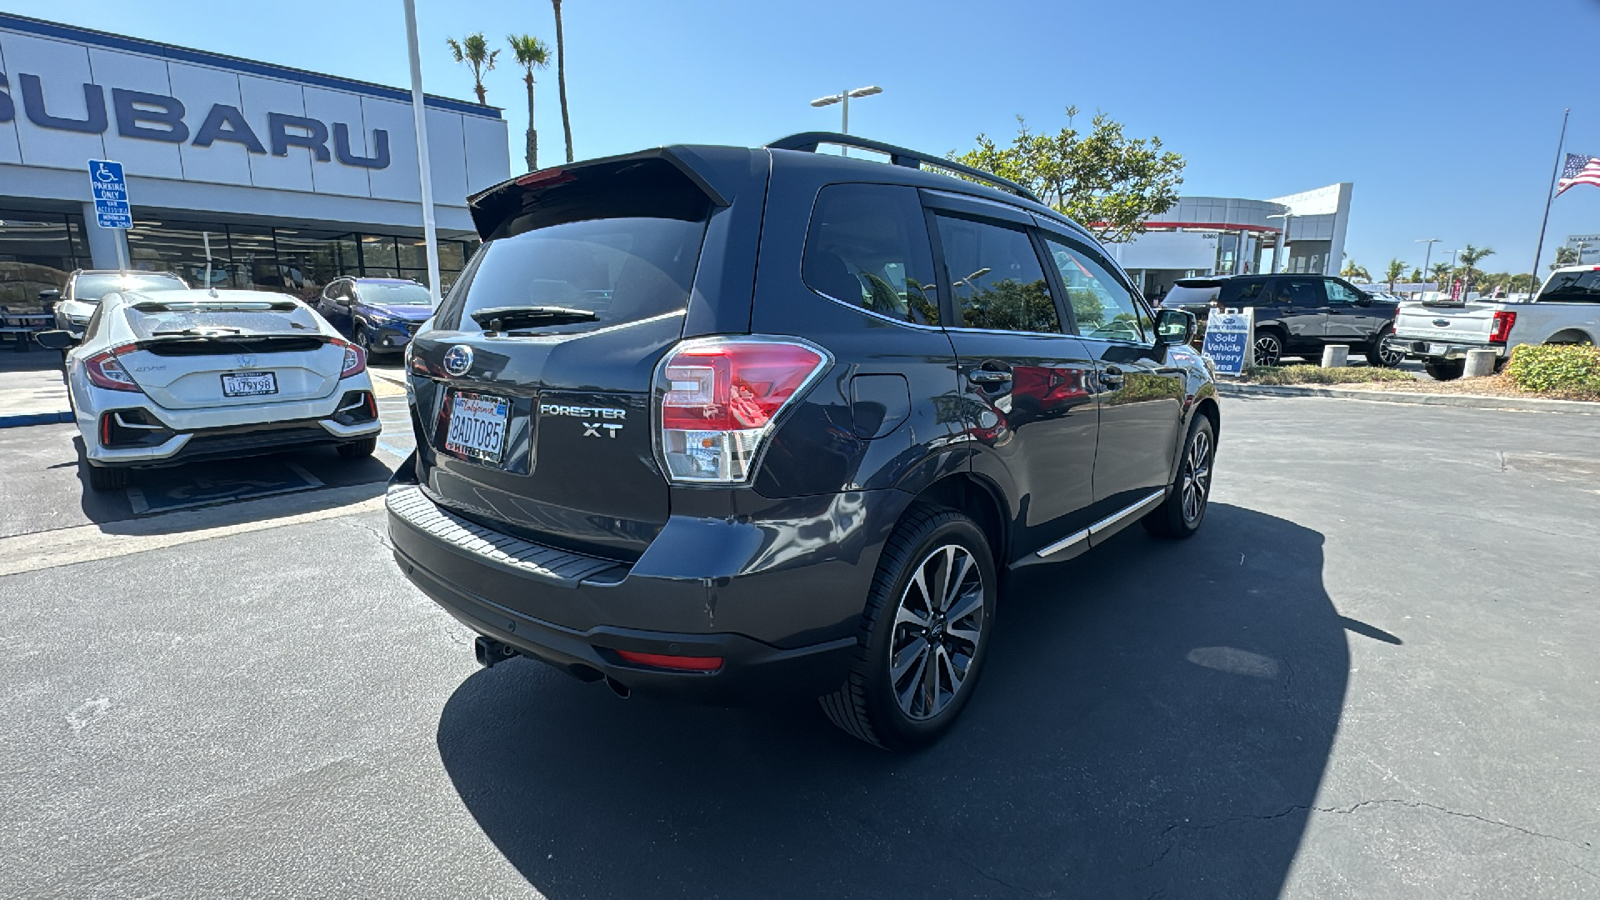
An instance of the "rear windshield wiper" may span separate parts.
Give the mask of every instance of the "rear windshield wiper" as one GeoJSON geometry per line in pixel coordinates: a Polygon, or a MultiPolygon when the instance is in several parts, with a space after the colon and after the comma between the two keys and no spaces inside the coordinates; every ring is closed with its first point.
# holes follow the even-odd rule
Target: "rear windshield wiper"
{"type": "Polygon", "coordinates": [[[222,326],[214,326],[205,328],[189,328],[177,330],[161,330],[151,332],[152,336],[157,337],[203,336],[209,336],[221,334],[238,334],[242,332],[241,328],[222,326]]]}
{"type": "Polygon", "coordinates": [[[471,317],[479,326],[491,331],[505,331],[524,326],[563,324],[598,321],[598,314],[589,310],[556,306],[519,306],[486,308],[472,312],[471,317]]]}

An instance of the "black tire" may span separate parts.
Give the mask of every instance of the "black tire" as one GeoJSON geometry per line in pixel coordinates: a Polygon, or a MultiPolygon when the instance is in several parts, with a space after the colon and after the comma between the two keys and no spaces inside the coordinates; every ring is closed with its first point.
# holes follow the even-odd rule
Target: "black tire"
{"type": "Polygon", "coordinates": [[[1439,381],[1448,381],[1458,379],[1464,374],[1465,360],[1426,360],[1425,365],[1425,370],[1430,377],[1439,381]]]}
{"type": "Polygon", "coordinates": [[[885,546],[867,598],[853,669],[839,689],[818,699],[833,723],[855,737],[887,750],[910,750],[931,744],[949,729],[974,694],[986,654],[994,616],[998,583],[987,537],[972,519],[953,509],[916,504],[906,514],[885,546]],[[931,589],[946,596],[943,613],[933,608],[937,600],[917,586],[939,581],[953,567],[962,575],[953,590],[931,589]],[[898,648],[904,661],[899,679],[894,674],[891,657],[898,648]],[[929,663],[935,667],[931,695],[925,677],[929,663]],[[916,610],[924,605],[930,612],[920,626],[916,610]],[[962,654],[967,662],[958,680],[956,666],[962,654]],[[958,635],[975,633],[975,641],[958,635]],[[906,686],[897,694],[896,683],[906,686]],[[923,715],[917,715],[919,699],[923,715]]]}
{"type": "Polygon", "coordinates": [[[364,323],[356,322],[354,326],[354,332],[353,339],[355,344],[363,350],[366,356],[370,359],[372,353],[371,338],[364,323]]]}
{"type": "Polygon", "coordinates": [[[1255,365],[1265,367],[1276,366],[1281,363],[1286,345],[1283,336],[1274,330],[1268,329],[1256,332],[1253,350],[1253,360],[1255,365]]]}
{"type": "Polygon", "coordinates": [[[1368,364],[1375,367],[1393,368],[1398,366],[1405,358],[1405,353],[1396,351],[1384,352],[1385,341],[1393,335],[1393,327],[1387,324],[1376,336],[1365,354],[1368,364]]]}
{"type": "Polygon", "coordinates": [[[357,459],[369,457],[377,450],[377,437],[373,436],[358,440],[339,444],[337,450],[340,456],[347,459],[357,459]]]}
{"type": "Polygon", "coordinates": [[[1146,530],[1155,535],[1171,538],[1186,538],[1192,536],[1202,524],[1209,502],[1216,447],[1215,429],[1208,415],[1197,414],[1191,424],[1183,449],[1177,473],[1164,502],[1141,519],[1146,530]]]}
{"type": "Polygon", "coordinates": [[[119,467],[100,467],[84,462],[83,465],[87,468],[88,480],[91,489],[98,491],[106,491],[122,489],[128,485],[129,479],[129,469],[119,467]]]}

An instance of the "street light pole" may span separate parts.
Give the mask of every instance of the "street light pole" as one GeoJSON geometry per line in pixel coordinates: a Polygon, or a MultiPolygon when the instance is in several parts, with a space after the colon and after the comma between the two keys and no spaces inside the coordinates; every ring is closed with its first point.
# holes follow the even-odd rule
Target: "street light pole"
{"type": "MultiPolygon", "coordinates": [[[[1441,239],[1433,238],[1435,239],[1418,239],[1413,242],[1421,242],[1426,244],[1425,263],[1422,270],[1423,276],[1423,282],[1425,285],[1428,274],[1431,259],[1431,250],[1432,244],[1440,241],[1441,239]]],[[[1425,290],[1420,293],[1425,293],[1425,290]]]]}
{"type": "Polygon", "coordinates": [[[424,96],[423,92],[414,0],[403,0],[407,34],[414,124],[416,132],[421,204],[431,303],[436,310],[440,304],[441,298],[439,260],[433,202],[430,163],[426,127],[424,96]]]}
{"type": "MultiPolygon", "coordinates": [[[[1450,272],[1450,276],[1448,286],[1451,292],[1453,292],[1456,266],[1456,258],[1459,250],[1450,250],[1448,251],[1441,251],[1451,253],[1450,272]]],[[[1441,293],[1441,301],[1443,298],[1443,293],[1441,293]]]]}
{"type": "MultiPolygon", "coordinates": [[[[873,85],[843,91],[839,94],[827,96],[811,101],[810,105],[814,107],[824,107],[837,103],[842,104],[842,134],[849,135],[848,111],[849,99],[870,96],[881,93],[883,88],[873,85]]],[[[843,147],[844,156],[848,156],[848,147],[843,147]]]]}

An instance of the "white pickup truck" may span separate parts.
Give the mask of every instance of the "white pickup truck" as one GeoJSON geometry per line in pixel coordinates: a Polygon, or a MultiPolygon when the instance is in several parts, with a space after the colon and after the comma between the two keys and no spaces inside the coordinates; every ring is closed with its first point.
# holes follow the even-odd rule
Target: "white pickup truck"
{"type": "Polygon", "coordinates": [[[1600,266],[1575,266],[1556,269],[1533,300],[1522,302],[1471,302],[1433,301],[1400,305],[1389,347],[1403,351],[1408,358],[1423,359],[1428,374],[1438,380],[1450,380],[1461,376],[1469,349],[1493,349],[1503,363],[1514,347],[1524,344],[1592,344],[1600,342],[1600,266]]]}

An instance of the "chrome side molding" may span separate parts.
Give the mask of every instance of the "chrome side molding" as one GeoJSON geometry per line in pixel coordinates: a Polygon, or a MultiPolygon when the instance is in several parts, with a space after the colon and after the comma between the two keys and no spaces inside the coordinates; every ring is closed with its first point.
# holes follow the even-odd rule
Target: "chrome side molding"
{"type": "Polygon", "coordinates": [[[1164,500],[1168,489],[1163,488],[1119,511],[1092,524],[1087,528],[1075,533],[1036,551],[1036,557],[1043,558],[1051,556],[1073,547],[1093,537],[1103,536],[1120,528],[1130,519],[1148,512],[1164,500]]]}

